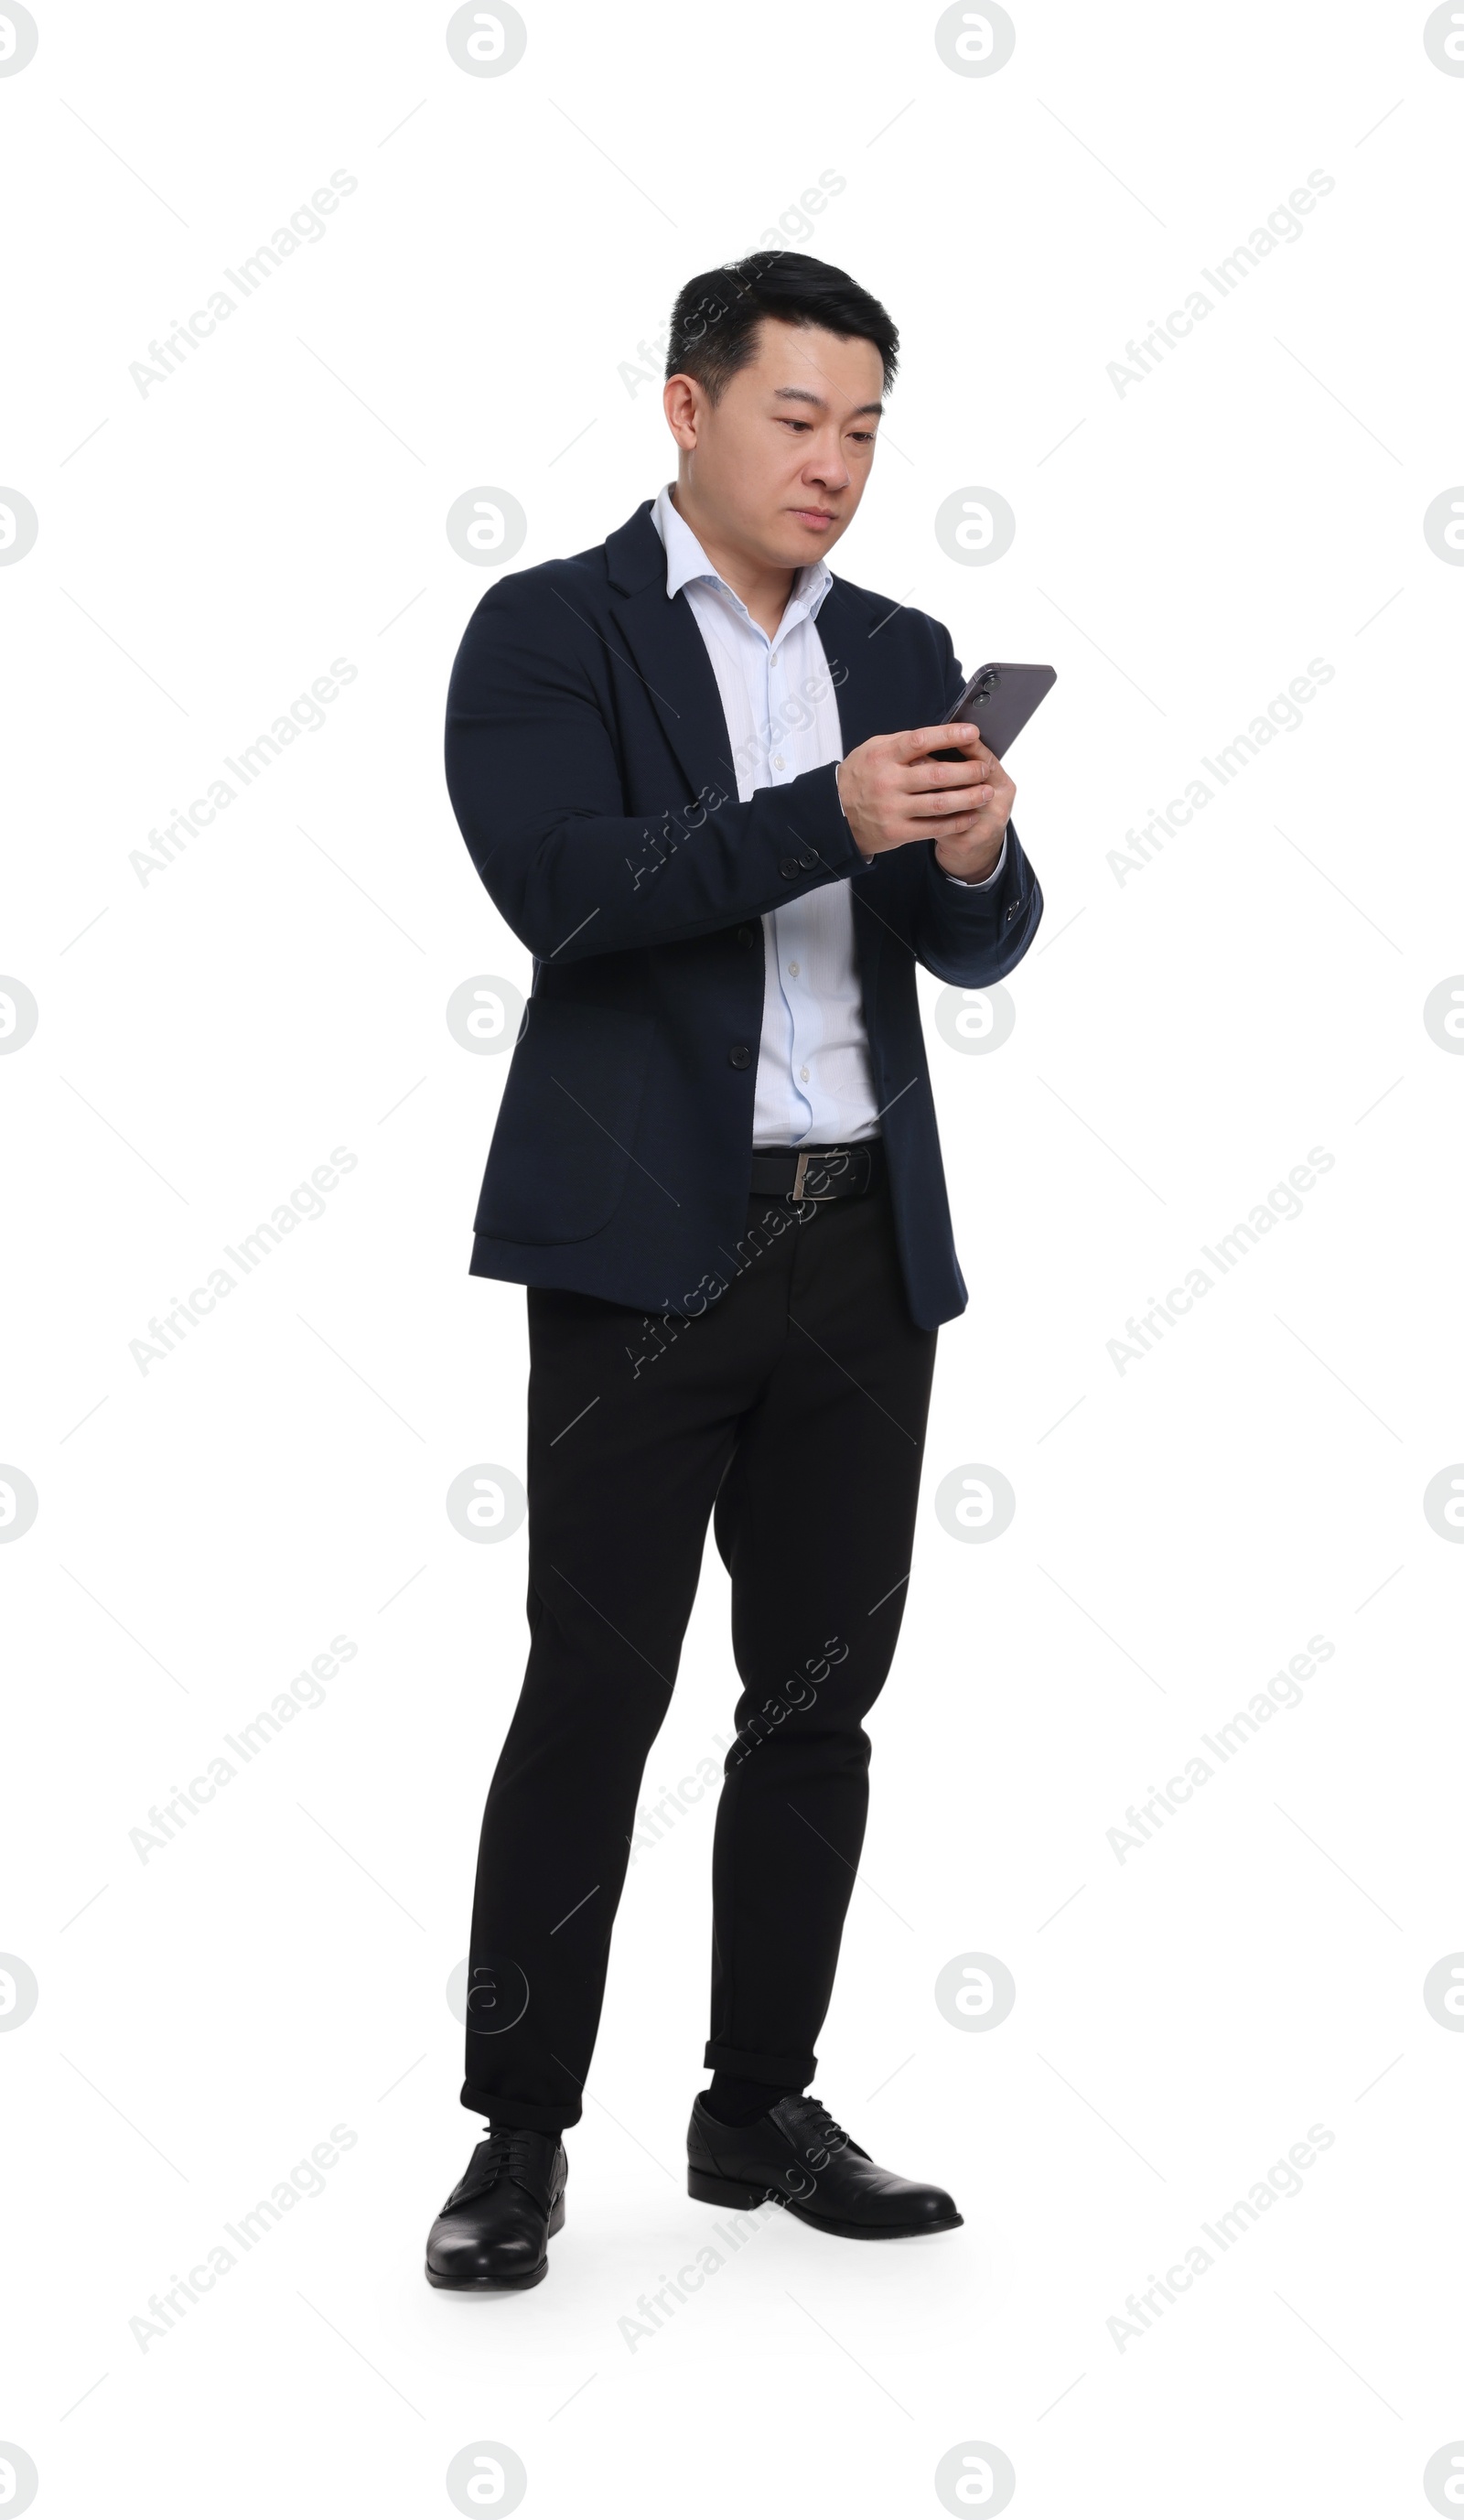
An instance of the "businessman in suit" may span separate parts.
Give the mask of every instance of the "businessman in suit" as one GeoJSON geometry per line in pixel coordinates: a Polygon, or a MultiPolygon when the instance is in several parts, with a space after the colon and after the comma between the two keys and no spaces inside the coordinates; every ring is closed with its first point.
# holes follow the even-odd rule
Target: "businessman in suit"
{"type": "Polygon", "coordinates": [[[869,1711],[886,1678],[901,1625],[938,1327],[964,1309],[915,994],[915,963],[951,985],[989,986],[1012,970],[1036,933],[1043,897],[1010,821],[1013,784],[971,727],[946,723],[963,677],[940,623],[833,575],[826,563],[867,486],[899,340],[885,308],[842,272],[807,257],[767,251],[689,281],[674,311],[663,407],[678,452],[676,477],[598,547],[500,578],[471,616],[450,681],[445,762],[452,804],[483,883],[534,961],[533,990],[505,1089],[473,1229],[472,1272],[525,1284],[530,1345],[527,1461],[530,1656],[485,1809],[473,1909],[463,2099],[488,2126],[427,2239],[431,2283],[490,2290],[538,2282],[564,2213],[564,2131],[579,2120],[645,1757],[667,1711],[709,1520],[732,1580],[732,1642],[742,1687],[715,1822],[709,2086],[694,2100],[688,2142],[690,2195],[729,2208],[776,2198],[814,2229],[866,2239],[947,2230],[962,2219],[943,2188],[879,2168],[810,2089],[866,1817],[869,1711]]]}

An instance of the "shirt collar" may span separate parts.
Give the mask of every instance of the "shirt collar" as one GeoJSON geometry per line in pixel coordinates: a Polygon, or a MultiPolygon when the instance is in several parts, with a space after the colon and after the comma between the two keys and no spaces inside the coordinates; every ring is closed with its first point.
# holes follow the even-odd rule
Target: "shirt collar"
{"type": "MultiPolygon", "coordinates": [[[[674,598],[688,582],[703,582],[717,589],[741,615],[750,620],[745,605],[710,562],[697,538],[672,502],[670,482],[660,490],[651,510],[651,519],[667,552],[667,598],[674,598]]],[[[788,604],[779,626],[779,635],[805,617],[815,618],[834,579],[825,562],[820,560],[804,564],[796,574],[788,604]]]]}

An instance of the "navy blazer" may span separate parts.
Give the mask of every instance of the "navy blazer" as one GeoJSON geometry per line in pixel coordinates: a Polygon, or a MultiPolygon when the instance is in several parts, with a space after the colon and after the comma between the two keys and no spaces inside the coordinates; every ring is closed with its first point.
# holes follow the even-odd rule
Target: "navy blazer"
{"type": "MultiPolygon", "coordinates": [[[[839,802],[832,763],[741,801],[714,670],[685,593],[667,599],[666,557],[646,501],[603,545],[499,578],[474,610],[454,662],[447,709],[446,779],[454,810],[483,884],[535,962],[533,990],[506,1083],[473,1227],[472,1273],[589,1293],[646,1312],[699,1312],[734,1274],[746,1218],[765,970],[760,916],[814,888],[850,878],[864,1012],[906,1286],[913,1320],[926,1328],[957,1316],[968,1300],[953,1238],[914,978],[914,962],[954,986],[990,986],[1026,953],[1041,919],[1042,892],[1012,828],[999,883],[979,892],[947,881],[927,841],[862,859],[839,802]]],[[[835,577],[817,615],[847,752],[873,735],[943,722],[963,682],[948,631],[932,618],[835,577]]]]}

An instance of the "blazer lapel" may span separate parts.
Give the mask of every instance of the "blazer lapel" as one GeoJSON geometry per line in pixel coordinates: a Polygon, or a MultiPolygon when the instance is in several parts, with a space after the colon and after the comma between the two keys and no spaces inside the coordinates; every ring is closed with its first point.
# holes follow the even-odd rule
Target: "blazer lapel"
{"type": "Polygon", "coordinates": [[[649,499],[605,543],[611,585],[621,591],[610,607],[610,616],[644,686],[675,757],[695,796],[736,796],[736,780],[730,737],[712,663],[685,593],[666,597],[666,553],[650,518],[649,499]]]}
{"type": "Polygon", "coordinates": [[[880,729],[875,721],[880,689],[889,690],[889,671],[875,642],[866,632],[861,613],[841,581],[835,577],[817,614],[817,628],[835,689],[844,752],[849,752],[880,729]]]}
{"type": "MultiPolygon", "coordinates": [[[[894,665],[878,645],[879,631],[867,632],[862,611],[836,577],[818,612],[818,629],[835,691],[844,755],[874,734],[892,731],[885,722],[894,665]]],[[[895,851],[879,855],[872,865],[850,878],[856,948],[866,1026],[871,1019],[879,956],[890,925],[882,904],[893,882],[895,851]]]]}
{"type": "MultiPolygon", "coordinates": [[[[694,795],[722,794],[735,799],[737,786],[731,742],[712,664],[685,594],[667,600],[664,548],[650,518],[650,499],[605,541],[607,565],[614,596],[609,616],[647,694],[675,757],[694,795]]],[[[835,578],[819,610],[817,626],[834,687],[844,754],[885,726],[893,666],[839,579],[835,578]]],[[[875,969],[887,925],[880,905],[891,876],[888,858],[851,878],[858,957],[866,1010],[874,1004],[875,969]]]]}

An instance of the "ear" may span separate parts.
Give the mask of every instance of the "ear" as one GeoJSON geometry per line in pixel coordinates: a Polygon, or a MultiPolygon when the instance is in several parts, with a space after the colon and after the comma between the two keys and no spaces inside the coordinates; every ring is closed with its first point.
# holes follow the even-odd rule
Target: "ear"
{"type": "Polygon", "coordinates": [[[701,389],[695,380],[684,374],[679,374],[667,380],[663,389],[663,408],[668,426],[679,446],[688,452],[692,451],[697,443],[701,389]]]}

